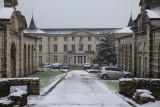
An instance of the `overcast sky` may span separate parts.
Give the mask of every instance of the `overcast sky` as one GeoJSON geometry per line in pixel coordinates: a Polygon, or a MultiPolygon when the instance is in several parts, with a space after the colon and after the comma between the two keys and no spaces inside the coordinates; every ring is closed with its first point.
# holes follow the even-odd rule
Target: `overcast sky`
{"type": "MultiPolygon", "coordinates": [[[[18,0],[19,4],[17,8],[17,9],[21,11],[23,15],[25,15],[28,25],[29,25],[31,19],[32,13],[32,7],[33,9],[33,14],[36,25],[40,28],[108,28],[108,27],[112,28],[116,28],[123,27],[127,26],[130,16],[131,12],[131,0],[18,0]]],[[[141,0],[132,0],[132,6],[133,18],[136,18],[140,11],[139,2],[141,0]]]]}

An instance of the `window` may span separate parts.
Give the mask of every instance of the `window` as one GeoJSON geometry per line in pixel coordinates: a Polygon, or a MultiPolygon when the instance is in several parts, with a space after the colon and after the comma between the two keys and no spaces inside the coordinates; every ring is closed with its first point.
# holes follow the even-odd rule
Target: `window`
{"type": "Polygon", "coordinates": [[[54,63],[57,63],[57,57],[58,56],[54,55],[54,63]]]}
{"type": "Polygon", "coordinates": [[[75,37],[72,37],[72,41],[75,41],[75,37]]]}
{"type": "Polygon", "coordinates": [[[97,42],[99,39],[99,37],[97,37],[97,42]]]}
{"type": "Polygon", "coordinates": [[[83,37],[80,37],[80,42],[82,42],[83,41],[83,37]]]}
{"type": "Polygon", "coordinates": [[[57,37],[54,37],[54,41],[57,41],[57,37]]]}
{"type": "Polygon", "coordinates": [[[39,64],[42,64],[42,56],[39,56],[39,64]]]}
{"type": "Polygon", "coordinates": [[[90,63],[92,63],[93,59],[92,61],[92,57],[90,57],[90,63]]]}
{"type": "Polygon", "coordinates": [[[91,37],[88,37],[88,41],[91,41],[91,37]]]}
{"type": "Polygon", "coordinates": [[[67,37],[64,37],[64,41],[67,41],[67,37]]]}
{"type": "Polygon", "coordinates": [[[109,70],[113,71],[113,68],[105,68],[105,70],[109,70]]]}
{"type": "Polygon", "coordinates": [[[75,51],[75,45],[72,45],[72,51],[75,51]]]}
{"type": "Polygon", "coordinates": [[[84,56],[84,63],[86,63],[86,56],[84,56]]]}
{"type": "Polygon", "coordinates": [[[64,52],[67,52],[67,45],[64,45],[64,52]]]}
{"type": "Polygon", "coordinates": [[[42,37],[40,37],[39,40],[39,42],[42,42],[42,37]]]}
{"type": "Polygon", "coordinates": [[[98,51],[99,47],[99,45],[96,45],[96,51],[98,51]]]}
{"type": "Polygon", "coordinates": [[[76,56],[74,56],[74,64],[76,64],[76,56]]]}
{"type": "Polygon", "coordinates": [[[114,71],[123,71],[121,69],[117,68],[113,68],[114,71]]]}
{"type": "Polygon", "coordinates": [[[64,59],[64,63],[67,63],[67,56],[65,54],[64,59]]]}
{"type": "Polygon", "coordinates": [[[42,52],[42,45],[39,45],[39,52],[42,52]]]}
{"type": "Polygon", "coordinates": [[[83,51],[83,45],[81,44],[79,48],[79,51],[83,51]]]}
{"type": "Polygon", "coordinates": [[[107,67],[109,68],[105,68],[105,70],[116,71],[123,71],[121,69],[112,67],[107,67]]]}
{"type": "Polygon", "coordinates": [[[57,52],[57,45],[54,45],[54,52],[57,52]]]}
{"type": "Polygon", "coordinates": [[[88,45],[88,51],[91,51],[91,45],[88,45]]]}

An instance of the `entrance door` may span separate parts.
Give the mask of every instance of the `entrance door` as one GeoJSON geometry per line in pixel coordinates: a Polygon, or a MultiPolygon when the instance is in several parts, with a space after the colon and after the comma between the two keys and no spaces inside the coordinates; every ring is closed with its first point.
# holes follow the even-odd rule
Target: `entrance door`
{"type": "Polygon", "coordinates": [[[78,56],[78,64],[82,64],[82,56],[78,56]]]}

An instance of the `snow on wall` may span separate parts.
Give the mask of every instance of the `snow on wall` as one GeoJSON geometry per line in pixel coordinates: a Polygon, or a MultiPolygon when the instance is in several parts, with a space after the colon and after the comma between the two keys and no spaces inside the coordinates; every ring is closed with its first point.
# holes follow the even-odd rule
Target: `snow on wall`
{"type": "Polygon", "coordinates": [[[39,78],[5,78],[3,79],[4,78],[0,79],[0,89],[3,93],[0,92],[0,97],[8,96],[9,95],[11,90],[13,89],[13,91],[15,87],[16,88],[15,86],[18,86],[22,88],[20,89],[24,88],[24,90],[27,90],[28,95],[39,95],[39,88],[40,90],[39,84],[39,80],[40,82],[39,78]]]}
{"type": "Polygon", "coordinates": [[[160,82],[160,79],[156,79],[142,78],[133,78],[129,79],[120,79],[119,82],[119,92],[124,95],[128,97],[132,98],[137,89],[145,89],[151,91],[153,96],[157,99],[160,99],[160,94],[159,92],[160,88],[160,84],[159,86],[160,82]]]}

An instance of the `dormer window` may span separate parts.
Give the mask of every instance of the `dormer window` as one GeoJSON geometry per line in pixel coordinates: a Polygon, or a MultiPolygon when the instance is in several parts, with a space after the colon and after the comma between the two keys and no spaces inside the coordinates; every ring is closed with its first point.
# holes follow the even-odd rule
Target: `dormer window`
{"type": "Polygon", "coordinates": [[[146,30],[146,25],[145,20],[145,16],[143,16],[142,21],[142,31],[146,30]]]}
{"type": "Polygon", "coordinates": [[[151,9],[151,8],[149,4],[147,6],[146,4],[146,9],[152,10],[151,9]]]}

